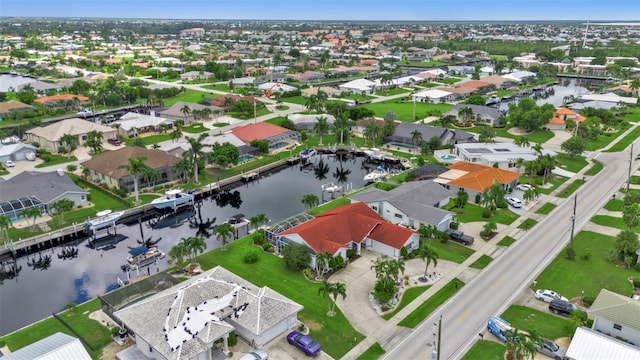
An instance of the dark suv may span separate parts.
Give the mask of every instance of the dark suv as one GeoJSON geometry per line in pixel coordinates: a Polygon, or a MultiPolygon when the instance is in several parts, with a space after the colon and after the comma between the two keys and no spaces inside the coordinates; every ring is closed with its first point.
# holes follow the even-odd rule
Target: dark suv
{"type": "Polygon", "coordinates": [[[582,311],[578,306],[570,302],[562,300],[552,300],[549,304],[548,308],[552,313],[566,316],[570,316],[572,312],[577,310],[582,311]]]}
{"type": "Polygon", "coordinates": [[[111,138],[107,140],[108,143],[115,146],[119,146],[122,145],[122,141],[120,139],[116,138],[111,138]]]}

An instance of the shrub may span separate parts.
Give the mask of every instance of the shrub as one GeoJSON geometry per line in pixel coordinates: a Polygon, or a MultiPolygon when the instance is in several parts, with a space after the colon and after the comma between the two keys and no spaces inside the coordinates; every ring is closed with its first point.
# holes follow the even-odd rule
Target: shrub
{"type": "Polygon", "coordinates": [[[273,246],[269,243],[266,241],[264,241],[262,245],[263,251],[268,252],[273,252],[274,250],[273,246]]]}
{"type": "Polygon", "coordinates": [[[48,153],[43,152],[43,153],[40,154],[40,158],[45,162],[47,162],[51,161],[51,155],[48,153]]]}
{"type": "Polygon", "coordinates": [[[585,260],[589,260],[591,256],[591,253],[590,252],[586,252],[583,256],[582,254],[582,259],[585,260]]]}
{"type": "Polygon", "coordinates": [[[244,263],[248,264],[252,264],[258,262],[259,258],[257,251],[253,250],[251,250],[247,252],[244,257],[244,263]]]}
{"type": "Polygon", "coordinates": [[[635,288],[640,288],[640,278],[634,278],[633,280],[633,284],[635,288]]]}
{"type": "Polygon", "coordinates": [[[406,247],[402,247],[401,250],[401,256],[404,258],[406,258],[408,254],[408,249],[407,251],[406,247]]]}
{"type": "Polygon", "coordinates": [[[301,137],[301,141],[306,141],[308,138],[307,132],[305,131],[301,131],[300,135],[301,137]]]}
{"type": "Polygon", "coordinates": [[[308,280],[314,279],[314,275],[311,269],[310,268],[307,268],[303,269],[303,274],[308,280]]]}
{"type": "Polygon", "coordinates": [[[77,165],[73,164],[69,164],[68,166],[67,164],[67,168],[66,166],[68,172],[73,172],[77,170],[77,165]]]}
{"type": "Polygon", "coordinates": [[[305,324],[304,323],[300,323],[298,326],[298,328],[297,328],[299,332],[304,332],[306,328],[305,324]]]}
{"type": "Polygon", "coordinates": [[[117,188],[116,190],[115,188],[115,193],[122,198],[126,198],[127,196],[127,192],[126,190],[121,188],[117,188]]]}
{"type": "Polygon", "coordinates": [[[233,332],[229,334],[228,343],[229,346],[232,347],[236,345],[238,341],[237,336],[235,332],[233,332]]]}
{"type": "Polygon", "coordinates": [[[348,249],[346,252],[346,254],[347,258],[352,259],[355,257],[356,253],[354,249],[348,249]]]}
{"type": "Polygon", "coordinates": [[[589,307],[593,304],[594,300],[594,298],[590,296],[585,296],[582,301],[583,305],[587,307],[589,307]]]}
{"type": "Polygon", "coordinates": [[[481,216],[484,218],[490,218],[492,214],[491,215],[491,211],[487,208],[483,208],[481,216]]]}
{"type": "Polygon", "coordinates": [[[459,223],[457,222],[451,222],[449,227],[454,230],[457,230],[459,227],[459,223]]]}
{"type": "Polygon", "coordinates": [[[119,334],[120,328],[120,327],[115,326],[117,327],[113,327],[110,331],[112,336],[115,336],[119,334]]]}

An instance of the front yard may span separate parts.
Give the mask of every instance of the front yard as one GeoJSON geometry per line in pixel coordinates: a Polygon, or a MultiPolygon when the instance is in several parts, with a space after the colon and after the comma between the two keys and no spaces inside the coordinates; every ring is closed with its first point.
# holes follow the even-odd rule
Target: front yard
{"type": "MultiPolygon", "coordinates": [[[[395,112],[398,120],[403,121],[411,121],[413,113],[414,105],[413,101],[404,101],[400,99],[390,100],[371,104],[363,105],[374,112],[376,117],[383,118],[387,112],[391,111],[395,112]]],[[[415,105],[416,113],[416,118],[421,119],[431,115],[441,114],[449,110],[453,106],[449,104],[434,104],[416,103],[415,105]]]]}

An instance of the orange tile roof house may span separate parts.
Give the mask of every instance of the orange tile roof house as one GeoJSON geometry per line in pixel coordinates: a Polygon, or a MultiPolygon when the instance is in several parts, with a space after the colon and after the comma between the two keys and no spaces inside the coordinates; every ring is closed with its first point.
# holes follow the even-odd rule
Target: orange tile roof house
{"type": "Polygon", "coordinates": [[[564,107],[556,109],[553,116],[549,121],[547,127],[551,130],[563,130],[566,128],[567,120],[570,120],[576,123],[580,123],[584,121],[585,117],[570,109],[564,107]]]}
{"type": "Polygon", "coordinates": [[[251,141],[258,139],[261,140],[266,140],[269,144],[269,150],[270,152],[296,144],[300,142],[300,136],[298,132],[268,123],[263,122],[253,124],[232,128],[232,134],[244,142],[249,145],[251,141]]]}
{"type": "Polygon", "coordinates": [[[32,106],[15,100],[10,100],[8,101],[0,102],[0,115],[7,114],[11,112],[20,111],[32,111],[36,109],[32,106]]]}
{"type": "Polygon", "coordinates": [[[439,175],[434,181],[444,186],[449,189],[456,191],[459,189],[465,190],[472,195],[483,192],[494,184],[499,183],[503,185],[506,189],[515,187],[522,174],[517,172],[502,169],[464,161],[460,161],[448,166],[449,171],[439,175]]]}
{"type": "Polygon", "coordinates": [[[355,249],[357,256],[361,254],[362,247],[396,259],[400,256],[401,248],[406,247],[410,252],[419,246],[419,236],[415,231],[408,228],[388,223],[373,210],[364,203],[358,202],[333,209],[320,215],[313,219],[279,233],[271,241],[280,251],[288,242],[294,242],[306,245],[316,254],[325,252],[335,256],[340,255],[346,258],[346,250],[355,249]]]}
{"type": "Polygon", "coordinates": [[[59,95],[47,96],[35,99],[34,101],[42,105],[49,106],[55,106],[66,101],[77,101],[81,103],[89,101],[88,97],[82,95],[70,94],[61,94],[59,95]]]}

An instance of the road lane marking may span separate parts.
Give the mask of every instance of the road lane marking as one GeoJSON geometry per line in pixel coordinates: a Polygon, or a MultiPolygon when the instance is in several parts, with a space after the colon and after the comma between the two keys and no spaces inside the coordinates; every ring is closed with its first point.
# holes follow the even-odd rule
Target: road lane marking
{"type": "Polygon", "coordinates": [[[429,352],[424,351],[420,353],[416,359],[417,360],[424,360],[429,352]]]}
{"type": "Polygon", "coordinates": [[[525,253],[525,254],[521,256],[520,261],[521,262],[526,262],[526,260],[527,260],[529,256],[528,253],[525,253]]]}
{"type": "Polygon", "coordinates": [[[502,281],[501,277],[500,279],[497,280],[492,286],[492,288],[496,288],[499,287],[502,281]]]}
{"type": "Polygon", "coordinates": [[[464,319],[468,317],[469,313],[468,310],[466,310],[458,317],[457,321],[460,322],[464,321],[464,319]]]}

